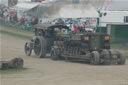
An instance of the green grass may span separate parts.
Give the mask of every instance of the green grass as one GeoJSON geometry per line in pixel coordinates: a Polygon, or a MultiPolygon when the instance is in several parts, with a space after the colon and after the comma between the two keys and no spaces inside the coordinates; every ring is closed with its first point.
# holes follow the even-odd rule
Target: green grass
{"type": "Polygon", "coordinates": [[[0,24],[1,29],[0,30],[5,30],[3,29],[9,30],[11,29],[13,33],[13,31],[14,29],[14,32],[18,32],[18,33],[22,34],[22,31],[25,35],[25,33],[28,34],[32,35],[34,33],[30,30],[29,30],[22,28],[19,26],[14,26],[7,24],[0,24]],[[4,27],[5,28],[3,28],[3,27],[4,27]]]}
{"type": "Polygon", "coordinates": [[[0,74],[13,73],[17,72],[21,72],[27,70],[27,68],[18,68],[14,69],[10,69],[2,70],[0,68],[0,74]]]}
{"type": "Polygon", "coordinates": [[[29,38],[29,41],[32,37],[33,32],[29,30],[25,30],[19,27],[9,26],[11,25],[5,24],[0,24],[0,27],[3,27],[3,29],[0,29],[0,33],[13,36],[14,37],[20,38],[23,39],[27,39],[28,40],[29,38]],[[14,29],[14,33],[13,31],[14,29]],[[4,27],[5,27],[5,28],[4,29],[4,27]],[[10,29],[11,29],[11,30],[10,31],[10,29]]]}
{"type": "Polygon", "coordinates": [[[124,50],[128,50],[128,45],[125,45],[125,43],[112,43],[111,46],[112,49],[117,49],[124,50]]]}
{"type": "Polygon", "coordinates": [[[24,35],[20,34],[17,34],[12,32],[1,30],[0,33],[10,35],[18,38],[27,39],[31,39],[31,37],[29,36],[24,35]]]}
{"type": "Polygon", "coordinates": [[[19,26],[13,26],[13,23],[12,25],[8,24],[0,24],[0,26],[6,27],[6,28],[10,29],[19,30],[25,32],[31,33],[33,31],[27,30],[26,30],[23,28],[19,26]]]}

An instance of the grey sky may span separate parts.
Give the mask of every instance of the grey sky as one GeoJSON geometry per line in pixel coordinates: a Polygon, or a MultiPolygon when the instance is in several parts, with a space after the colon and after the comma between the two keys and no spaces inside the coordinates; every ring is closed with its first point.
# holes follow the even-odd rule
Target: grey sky
{"type": "MultiPolygon", "coordinates": [[[[127,10],[128,12],[128,0],[112,0],[110,6],[109,4],[109,9],[107,10],[127,10]]],[[[104,2],[105,0],[57,0],[60,1],[64,2],[75,1],[79,1],[84,4],[89,3],[90,3],[95,7],[96,7],[97,10],[101,10],[103,7],[104,2]]],[[[107,1],[109,0],[106,0],[107,1]]]]}
{"type": "MultiPolygon", "coordinates": [[[[128,12],[128,0],[112,0],[110,6],[109,4],[109,9],[107,10],[122,10],[126,11],[127,10],[128,12]]],[[[68,3],[74,1],[79,1],[83,3],[84,4],[90,3],[95,7],[96,7],[97,10],[101,10],[103,8],[104,0],[56,0],[58,1],[67,2],[68,3]]],[[[0,3],[4,2],[6,3],[7,0],[0,0],[0,3]],[[1,2],[1,1],[2,1],[3,2],[1,2]]],[[[31,1],[29,0],[18,0],[21,1],[31,1]]]]}

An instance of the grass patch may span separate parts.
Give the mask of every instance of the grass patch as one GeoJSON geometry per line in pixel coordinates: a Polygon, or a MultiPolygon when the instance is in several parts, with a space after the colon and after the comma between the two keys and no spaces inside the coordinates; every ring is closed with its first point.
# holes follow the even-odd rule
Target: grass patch
{"type": "Polygon", "coordinates": [[[116,44],[113,43],[112,42],[111,47],[116,49],[121,48],[121,44],[116,44]]]}
{"type": "Polygon", "coordinates": [[[25,38],[25,36],[27,40],[28,39],[32,37],[34,33],[32,31],[24,29],[19,27],[11,26],[8,24],[0,24],[1,29],[0,30],[1,33],[9,34],[10,35],[17,36],[21,38],[25,38]]]}
{"type": "Polygon", "coordinates": [[[124,50],[128,50],[128,45],[124,43],[112,43],[111,46],[112,49],[117,49],[124,50]]]}
{"type": "Polygon", "coordinates": [[[27,39],[31,39],[31,37],[29,36],[24,35],[20,34],[17,34],[12,32],[1,30],[0,29],[0,33],[1,33],[13,36],[18,38],[27,39]]]}
{"type": "Polygon", "coordinates": [[[32,31],[25,29],[19,26],[16,26],[12,24],[13,25],[7,24],[0,24],[1,27],[6,27],[6,29],[12,29],[19,30],[25,32],[32,33],[32,31]]]}
{"type": "Polygon", "coordinates": [[[27,70],[27,68],[18,68],[14,69],[10,69],[2,70],[0,68],[0,74],[12,73],[17,72],[21,72],[27,70]]]}

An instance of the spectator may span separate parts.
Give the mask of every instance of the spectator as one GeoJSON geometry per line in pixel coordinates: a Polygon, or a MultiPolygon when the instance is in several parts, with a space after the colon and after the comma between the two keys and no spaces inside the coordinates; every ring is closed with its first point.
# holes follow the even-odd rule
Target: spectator
{"type": "Polygon", "coordinates": [[[86,23],[83,23],[81,27],[82,28],[82,32],[85,31],[86,27],[86,23]]]}
{"type": "Polygon", "coordinates": [[[78,28],[75,24],[74,27],[74,31],[73,32],[77,33],[78,32],[78,28]]]}
{"type": "Polygon", "coordinates": [[[23,15],[20,19],[20,23],[22,26],[25,22],[25,19],[23,15]]]}
{"type": "Polygon", "coordinates": [[[3,12],[1,8],[0,11],[0,17],[3,17],[3,12]]]}
{"type": "Polygon", "coordinates": [[[38,24],[38,20],[39,21],[37,17],[33,16],[35,17],[32,17],[31,21],[31,25],[35,25],[38,24]]]}
{"type": "Polygon", "coordinates": [[[10,14],[10,21],[13,22],[14,11],[11,11],[10,14]]]}
{"type": "Polygon", "coordinates": [[[31,21],[31,25],[34,25],[35,23],[35,17],[32,17],[31,21]]]}
{"type": "Polygon", "coordinates": [[[13,17],[13,22],[16,24],[18,21],[17,17],[17,13],[15,13],[13,17]]]}
{"type": "Polygon", "coordinates": [[[33,24],[38,24],[38,20],[39,21],[37,17],[35,19],[35,23],[33,24]]]}
{"type": "Polygon", "coordinates": [[[4,10],[0,9],[0,22],[3,22],[3,11],[4,10]]]}
{"type": "Polygon", "coordinates": [[[64,25],[64,21],[62,19],[58,19],[57,23],[55,24],[60,24],[64,25]]]}
{"type": "Polygon", "coordinates": [[[6,23],[8,22],[8,15],[9,17],[8,13],[9,14],[7,10],[5,10],[3,14],[5,24],[6,23]]]}
{"type": "Polygon", "coordinates": [[[40,2],[44,1],[46,0],[37,0],[40,2]]]}
{"type": "Polygon", "coordinates": [[[70,26],[71,31],[73,32],[74,30],[74,25],[72,23],[70,26]]]}

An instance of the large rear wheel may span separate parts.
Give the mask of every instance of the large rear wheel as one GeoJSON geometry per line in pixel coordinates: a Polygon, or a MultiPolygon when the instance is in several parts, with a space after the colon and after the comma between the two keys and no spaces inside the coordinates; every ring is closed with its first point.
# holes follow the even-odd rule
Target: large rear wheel
{"type": "Polygon", "coordinates": [[[25,61],[21,58],[16,58],[11,61],[12,66],[10,67],[15,68],[23,68],[24,62],[25,61]]]}
{"type": "Polygon", "coordinates": [[[35,38],[37,39],[34,40],[34,51],[35,55],[39,57],[40,58],[41,58],[45,57],[46,53],[46,48],[47,50],[46,45],[46,39],[45,41],[44,37],[39,36],[35,38]]]}

